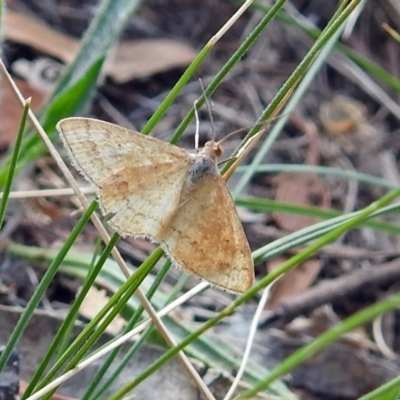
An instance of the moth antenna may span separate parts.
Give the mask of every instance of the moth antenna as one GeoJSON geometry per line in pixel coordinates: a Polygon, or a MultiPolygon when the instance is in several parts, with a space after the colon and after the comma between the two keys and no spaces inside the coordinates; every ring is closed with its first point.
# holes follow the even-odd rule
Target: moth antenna
{"type": "Polygon", "coordinates": [[[282,113],[265,121],[259,122],[253,125],[248,126],[246,127],[240,128],[224,136],[219,142],[221,145],[228,139],[236,135],[246,133],[251,128],[256,128],[260,130],[266,131],[272,123],[278,120],[284,116],[288,115],[288,113],[282,113]]]}
{"type": "Polygon", "coordinates": [[[197,105],[199,101],[195,100],[194,105],[194,110],[196,123],[195,136],[195,148],[197,154],[199,151],[199,118],[197,105]]]}
{"type": "Polygon", "coordinates": [[[207,108],[209,114],[209,118],[211,123],[212,137],[211,139],[214,141],[216,137],[216,135],[213,117],[211,109],[211,105],[206,93],[205,89],[202,82],[201,78],[199,78],[199,80],[204,97],[207,108]]]}

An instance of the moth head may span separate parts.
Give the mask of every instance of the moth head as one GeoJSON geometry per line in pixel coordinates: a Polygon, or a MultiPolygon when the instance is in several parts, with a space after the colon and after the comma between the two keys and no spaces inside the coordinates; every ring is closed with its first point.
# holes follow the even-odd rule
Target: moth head
{"type": "Polygon", "coordinates": [[[209,157],[215,161],[222,155],[224,151],[221,142],[216,142],[212,140],[213,141],[208,141],[201,152],[204,155],[209,157]]]}

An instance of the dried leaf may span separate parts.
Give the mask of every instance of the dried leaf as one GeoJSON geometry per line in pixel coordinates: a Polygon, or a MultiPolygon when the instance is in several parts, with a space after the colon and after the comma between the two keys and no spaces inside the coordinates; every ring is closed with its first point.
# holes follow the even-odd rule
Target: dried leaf
{"type": "MultiPolygon", "coordinates": [[[[81,303],[80,312],[81,314],[90,320],[96,316],[102,309],[106,305],[109,300],[104,290],[99,290],[95,287],[91,287],[82,304],[81,303]]],[[[113,320],[111,324],[105,329],[109,334],[116,335],[121,332],[122,329],[125,324],[125,322],[122,318],[117,316],[113,320]]]]}
{"type": "MultiPolygon", "coordinates": [[[[318,275],[322,265],[319,259],[310,259],[290,271],[280,278],[273,286],[271,292],[266,308],[269,310],[275,310],[281,300],[289,296],[292,296],[302,292],[312,284],[318,275]]],[[[282,256],[269,261],[268,266],[268,271],[271,272],[279,267],[282,263],[286,261],[286,258],[282,256]]]]}
{"type": "Polygon", "coordinates": [[[323,103],[321,106],[319,114],[320,120],[325,129],[332,134],[343,134],[349,132],[359,133],[360,134],[370,136],[374,131],[367,121],[367,109],[364,104],[354,99],[342,95],[334,96],[331,101],[323,103]]]}
{"type": "MultiPolygon", "coordinates": [[[[112,57],[105,67],[106,74],[113,78],[116,82],[121,83],[137,78],[142,78],[174,68],[188,65],[197,55],[196,51],[189,45],[181,41],[165,39],[146,39],[142,40],[121,42],[112,53],[112,57]]],[[[77,40],[54,30],[43,23],[31,17],[8,10],[5,14],[4,34],[5,38],[10,40],[30,46],[44,53],[68,63],[74,60],[80,44],[77,40]]]]}
{"type": "Polygon", "coordinates": [[[123,42],[117,47],[112,64],[106,68],[107,74],[113,78],[116,82],[121,83],[137,78],[142,78],[174,68],[187,66],[195,58],[197,54],[193,48],[187,44],[177,40],[161,39],[146,39],[142,40],[123,42]]]}
{"type": "MultiPolygon", "coordinates": [[[[18,132],[22,111],[21,105],[8,85],[5,80],[0,80],[0,118],[1,122],[0,129],[0,147],[5,147],[13,143],[18,132]]],[[[19,89],[25,98],[32,97],[31,108],[34,112],[38,111],[44,102],[46,96],[45,94],[34,89],[27,83],[18,79],[14,79],[19,89]]]]}
{"type": "Polygon", "coordinates": [[[59,59],[67,63],[72,62],[78,49],[79,45],[78,41],[72,38],[58,32],[47,26],[43,23],[29,16],[17,13],[9,10],[4,15],[4,37],[9,40],[26,45],[30,46],[44,53],[59,59]]]}
{"type": "MultiPolygon", "coordinates": [[[[322,178],[316,175],[310,174],[305,174],[283,173],[273,180],[277,187],[276,196],[276,200],[283,203],[293,204],[301,206],[313,206],[323,208],[330,208],[330,195],[322,178]]],[[[319,219],[303,215],[287,214],[278,212],[273,215],[279,227],[290,232],[296,231],[313,224],[319,221],[319,219]]]]}

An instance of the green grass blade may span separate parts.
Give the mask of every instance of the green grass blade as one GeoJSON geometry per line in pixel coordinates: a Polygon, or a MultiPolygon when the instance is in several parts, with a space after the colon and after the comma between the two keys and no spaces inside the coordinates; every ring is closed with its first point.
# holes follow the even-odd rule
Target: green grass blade
{"type": "Polygon", "coordinates": [[[398,378],[393,379],[367,394],[359,398],[359,400],[398,400],[400,396],[400,377],[396,377],[398,378]]]}
{"type": "Polygon", "coordinates": [[[20,152],[21,145],[27,119],[29,111],[30,103],[30,98],[26,100],[26,101],[24,106],[19,129],[12,154],[11,159],[9,170],[7,176],[6,182],[1,200],[0,207],[0,232],[3,225],[8,202],[9,196],[11,189],[18,159],[20,152]]]}
{"type": "MultiPolygon", "coordinates": [[[[262,247],[253,252],[253,258],[256,263],[262,262],[295,247],[303,244],[320,237],[324,234],[338,227],[342,224],[345,223],[355,217],[359,216],[363,211],[358,211],[352,213],[333,218],[327,221],[317,223],[311,226],[295,232],[262,247]]],[[[398,213],[400,209],[400,204],[394,204],[382,208],[370,214],[365,220],[381,215],[394,212],[398,213]]]]}
{"type": "MultiPolygon", "coordinates": [[[[299,164],[268,164],[266,165],[259,165],[254,169],[254,173],[268,173],[285,172],[304,173],[317,174],[325,176],[332,176],[344,178],[350,180],[355,180],[359,182],[376,186],[391,190],[395,189],[398,185],[388,180],[374,176],[359,172],[331,167],[299,164]]],[[[246,166],[239,166],[235,172],[240,173],[244,172],[250,167],[246,166]]]]}
{"type": "MultiPolygon", "coordinates": [[[[273,200],[253,198],[239,198],[234,202],[239,206],[245,207],[252,210],[264,213],[277,212],[299,215],[303,215],[326,220],[342,216],[344,215],[342,212],[315,207],[307,206],[300,206],[295,204],[283,203],[273,200]]],[[[393,224],[386,222],[377,220],[373,221],[369,220],[360,225],[375,229],[389,234],[400,235],[400,228],[397,224],[393,224]]]]}

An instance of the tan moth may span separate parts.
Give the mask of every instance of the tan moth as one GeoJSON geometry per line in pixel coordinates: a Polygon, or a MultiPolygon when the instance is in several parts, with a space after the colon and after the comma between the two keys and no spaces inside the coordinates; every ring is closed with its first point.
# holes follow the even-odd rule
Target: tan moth
{"type": "Polygon", "coordinates": [[[252,286],[254,278],[254,268],[250,249],[229,190],[217,167],[217,159],[222,153],[220,142],[210,141],[206,143],[204,149],[197,154],[191,154],[179,147],[106,122],[87,118],[69,118],[59,121],[57,128],[74,166],[86,179],[97,187],[101,210],[104,215],[111,214],[109,225],[123,236],[143,237],[160,244],[169,258],[185,271],[202,278],[216,286],[232,292],[243,292],[252,286]]]}

